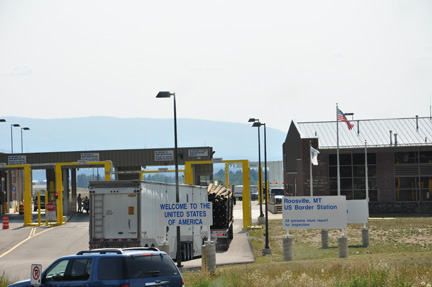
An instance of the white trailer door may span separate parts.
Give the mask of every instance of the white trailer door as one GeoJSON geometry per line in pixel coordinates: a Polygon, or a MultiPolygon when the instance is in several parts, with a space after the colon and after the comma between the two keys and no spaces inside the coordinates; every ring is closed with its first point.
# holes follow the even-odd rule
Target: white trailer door
{"type": "Polygon", "coordinates": [[[138,217],[137,194],[119,194],[105,194],[103,203],[104,209],[104,218],[103,222],[104,238],[109,239],[126,239],[137,238],[138,234],[138,217]]]}

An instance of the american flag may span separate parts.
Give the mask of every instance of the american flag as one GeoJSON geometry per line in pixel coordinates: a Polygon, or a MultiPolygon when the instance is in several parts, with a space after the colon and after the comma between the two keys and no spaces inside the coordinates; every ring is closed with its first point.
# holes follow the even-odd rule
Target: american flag
{"type": "Polygon", "coordinates": [[[342,121],[347,123],[349,131],[350,130],[352,130],[354,126],[354,125],[350,123],[343,112],[339,109],[338,110],[338,118],[337,116],[338,121],[342,121]]]}

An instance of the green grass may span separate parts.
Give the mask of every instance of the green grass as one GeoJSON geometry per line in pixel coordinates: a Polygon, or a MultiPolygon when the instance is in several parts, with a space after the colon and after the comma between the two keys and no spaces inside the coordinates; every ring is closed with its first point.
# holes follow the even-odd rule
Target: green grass
{"type": "Polygon", "coordinates": [[[290,235],[294,240],[294,260],[287,262],[283,261],[282,241],[287,232],[282,227],[281,220],[269,221],[269,243],[273,255],[262,256],[262,250],[265,244],[263,230],[250,230],[249,235],[250,242],[256,261],[251,264],[237,265],[218,267],[214,275],[204,274],[200,271],[188,271],[183,273],[187,286],[211,287],[216,286],[245,286],[249,287],[260,286],[360,286],[432,286],[432,218],[397,218],[395,219],[371,219],[368,225],[370,241],[369,247],[362,247],[361,231],[364,225],[360,224],[349,225],[345,230],[349,245],[348,258],[342,259],[338,257],[337,238],[341,235],[341,230],[329,230],[329,248],[322,249],[321,244],[321,230],[290,230],[290,235]]]}

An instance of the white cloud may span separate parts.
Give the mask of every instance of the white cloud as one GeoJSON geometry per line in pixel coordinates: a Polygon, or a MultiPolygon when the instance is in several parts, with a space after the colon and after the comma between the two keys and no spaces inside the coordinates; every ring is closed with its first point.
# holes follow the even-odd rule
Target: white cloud
{"type": "Polygon", "coordinates": [[[28,76],[33,74],[33,70],[29,67],[26,65],[22,65],[24,66],[16,66],[11,70],[9,74],[13,76],[28,76]]]}

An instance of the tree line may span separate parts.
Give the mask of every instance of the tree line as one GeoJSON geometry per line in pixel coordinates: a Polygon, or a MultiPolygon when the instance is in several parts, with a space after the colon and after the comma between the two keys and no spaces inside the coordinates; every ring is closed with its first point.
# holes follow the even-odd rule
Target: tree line
{"type": "MultiPolygon", "coordinates": [[[[169,183],[175,183],[175,176],[159,173],[153,174],[145,174],[142,179],[146,181],[151,181],[169,183]]],[[[98,175],[100,174],[94,175],[79,174],[77,177],[77,186],[81,188],[88,188],[90,181],[104,180],[104,176],[98,175]]],[[[241,169],[236,171],[230,171],[229,174],[230,186],[235,185],[243,185],[243,173],[241,169]]],[[[221,169],[213,174],[213,181],[221,181],[224,186],[225,184],[225,170],[221,169]]],[[[250,181],[251,185],[255,185],[258,180],[258,169],[250,169],[250,181]]],[[[179,176],[179,182],[182,183],[184,182],[184,178],[181,173],[179,176]]]]}

